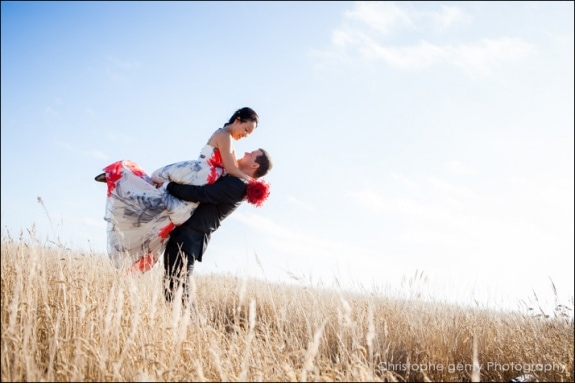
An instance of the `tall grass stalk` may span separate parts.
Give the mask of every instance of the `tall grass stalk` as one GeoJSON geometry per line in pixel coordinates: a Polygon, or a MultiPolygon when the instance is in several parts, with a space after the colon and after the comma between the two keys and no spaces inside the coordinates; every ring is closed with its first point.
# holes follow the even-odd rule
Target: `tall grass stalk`
{"type": "Polygon", "coordinates": [[[238,277],[195,273],[192,279],[193,306],[182,307],[177,298],[172,305],[165,302],[162,293],[162,268],[156,268],[141,276],[129,276],[114,268],[104,255],[73,250],[60,246],[7,237],[2,239],[1,256],[1,373],[2,381],[453,381],[506,381],[526,373],[540,381],[573,381],[574,327],[572,316],[559,314],[547,317],[516,312],[502,312],[480,307],[472,308],[420,299],[418,291],[409,299],[393,298],[382,293],[356,293],[305,286],[276,284],[238,277]]]}

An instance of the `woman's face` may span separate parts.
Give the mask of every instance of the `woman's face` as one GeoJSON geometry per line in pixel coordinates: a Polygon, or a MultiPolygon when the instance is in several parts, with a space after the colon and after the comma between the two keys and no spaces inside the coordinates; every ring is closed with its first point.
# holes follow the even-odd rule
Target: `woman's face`
{"type": "Polygon", "coordinates": [[[257,125],[255,121],[240,122],[238,118],[231,126],[230,133],[235,140],[238,140],[246,137],[254,131],[257,125]]]}

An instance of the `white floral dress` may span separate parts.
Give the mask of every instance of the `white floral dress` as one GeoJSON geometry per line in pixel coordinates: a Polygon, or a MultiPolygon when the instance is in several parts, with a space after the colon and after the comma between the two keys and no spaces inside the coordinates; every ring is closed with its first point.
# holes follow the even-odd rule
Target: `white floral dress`
{"type": "Polygon", "coordinates": [[[207,145],[201,151],[198,159],[170,164],[155,171],[150,178],[136,163],[129,160],[117,161],[104,168],[108,189],[105,215],[104,219],[108,222],[107,227],[108,254],[117,268],[129,266],[130,271],[147,271],[156,264],[164,250],[172,230],[187,220],[193,213],[198,204],[177,199],[166,191],[166,184],[171,181],[184,184],[201,185],[214,183],[224,172],[220,153],[217,148],[207,145]],[[164,184],[159,188],[154,187],[154,182],[164,184]]]}

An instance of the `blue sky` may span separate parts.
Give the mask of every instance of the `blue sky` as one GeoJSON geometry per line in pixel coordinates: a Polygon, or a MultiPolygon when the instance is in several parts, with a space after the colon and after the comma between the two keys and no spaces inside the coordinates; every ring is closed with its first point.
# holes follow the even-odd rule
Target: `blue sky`
{"type": "Polygon", "coordinates": [[[272,184],[272,196],[261,209],[244,203],[215,234],[198,272],[229,272],[283,281],[311,281],[319,284],[408,289],[406,281],[422,272],[429,279],[420,288],[435,297],[456,296],[483,301],[522,300],[549,294],[551,278],[563,300],[573,297],[574,215],[574,2],[5,2],[1,2],[1,81],[2,235],[18,236],[34,227],[40,240],[59,242],[71,248],[105,252],[105,186],[92,180],[103,167],[119,159],[132,159],[150,174],[162,165],[195,158],[213,131],[222,126],[236,109],[248,105],[260,114],[260,124],[253,135],[234,144],[239,154],[262,146],[272,154],[275,167],[266,179],[272,184]]]}

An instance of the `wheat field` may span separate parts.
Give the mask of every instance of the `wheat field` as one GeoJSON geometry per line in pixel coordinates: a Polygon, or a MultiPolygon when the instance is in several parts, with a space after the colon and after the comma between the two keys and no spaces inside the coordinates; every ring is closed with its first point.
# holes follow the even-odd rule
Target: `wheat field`
{"type": "Polygon", "coordinates": [[[104,255],[73,250],[38,241],[2,238],[1,259],[1,306],[1,373],[2,381],[357,381],[507,381],[522,375],[529,381],[574,381],[574,325],[572,317],[561,310],[548,317],[437,303],[415,299],[400,299],[372,293],[363,294],[305,286],[284,285],[226,275],[203,275],[197,272],[192,278],[194,307],[184,308],[179,303],[167,304],[162,295],[162,268],[156,268],[144,275],[130,276],[114,268],[104,255]]]}

